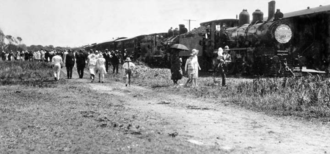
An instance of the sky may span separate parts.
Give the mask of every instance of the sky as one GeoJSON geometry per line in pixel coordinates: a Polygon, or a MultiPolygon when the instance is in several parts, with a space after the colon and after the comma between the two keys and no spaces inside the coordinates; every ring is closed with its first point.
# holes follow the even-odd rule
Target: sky
{"type": "MultiPolygon", "coordinates": [[[[260,9],[264,13],[264,17],[268,17],[268,2],[271,0],[0,0],[0,29],[7,35],[18,36],[22,38],[25,45],[48,45],[68,47],[76,47],[94,43],[106,42],[118,37],[132,37],[144,34],[148,34],[162,32],[167,32],[170,27],[176,28],[179,24],[183,24],[189,28],[187,19],[191,19],[191,29],[198,27],[201,22],[220,19],[235,18],[243,9],[247,9],[252,19],[252,14],[256,9],[260,9]]],[[[276,0],[276,9],[280,9],[283,13],[296,11],[304,9],[308,7],[317,7],[320,5],[330,5],[330,0],[276,0]]]]}

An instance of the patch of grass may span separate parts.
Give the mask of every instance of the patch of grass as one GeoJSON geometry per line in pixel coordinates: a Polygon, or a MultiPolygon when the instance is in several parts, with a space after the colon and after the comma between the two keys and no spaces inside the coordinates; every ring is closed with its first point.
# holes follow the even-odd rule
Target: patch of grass
{"type": "Polygon", "coordinates": [[[64,81],[54,82],[53,80],[52,67],[50,63],[43,62],[21,61],[1,61],[0,64],[0,85],[15,85],[20,84],[29,86],[40,87],[53,87],[57,84],[54,83],[62,83],[66,81],[62,80],[64,81]]]}
{"type": "Polygon", "coordinates": [[[172,137],[168,135],[160,123],[165,121],[154,121],[149,119],[161,119],[125,107],[122,102],[120,97],[109,96],[108,94],[96,92],[85,87],[79,83],[70,82],[65,85],[60,85],[56,88],[45,88],[23,87],[19,85],[7,86],[0,87],[0,94],[1,98],[0,105],[0,151],[3,153],[218,153],[219,151],[213,147],[205,147],[192,145],[179,137],[172,137]]]}
{"type": "MultiPolygon", "coordinates": [[[[221,80],[214,84],[212,77],[203,77],[198,79],[198,83],[199,87],[191,88],[187,88],[174,86],[170,78],[171,74],[169,69],[152,69],[145,66],[138,66],[133,77],[133,83],[141,86],[145,86],[153,88],[158,91],[192,96],[198,98],[208,98],[217,99],[221,102],[229,102],[249,109],[273,113],[281,115],[290,115],[307,118],[308,119],[313,118],[322,119],[322,121],[330,121],[330,81],[319,76],[308,76],[293,78],[282,78],[250,79],[227,78],[227,87],[223,87],[219,86],[221,80]]],[[[188,79],[184,77],[180,82],[183,83],[188,79]]]]}

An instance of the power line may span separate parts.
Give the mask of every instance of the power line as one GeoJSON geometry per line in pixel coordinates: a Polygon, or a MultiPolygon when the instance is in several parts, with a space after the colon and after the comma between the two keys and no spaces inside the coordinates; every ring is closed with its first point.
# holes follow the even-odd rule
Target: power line
{"type": "Polygon", "coordinates": [[[189,19],[185,20],[189,22],[189,32],[190,30],[190,25],[191,21],[197,21],[195,20],[189,19]]]}

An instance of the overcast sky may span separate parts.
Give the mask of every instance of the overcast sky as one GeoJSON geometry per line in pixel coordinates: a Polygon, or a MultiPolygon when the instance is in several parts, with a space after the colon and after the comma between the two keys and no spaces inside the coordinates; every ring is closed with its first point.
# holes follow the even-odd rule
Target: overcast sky
{"type": "MultiPolygon", "coordinates": [[[[191,29],[199,26],[199,23],[211,20],[227,18],[235,18],[243,9],[247,9],[251,15],[256,9],[260,9],[266,18],[268,11],[268,2],[271,0],[0,0],[0,27],[6,35],[20,36],[25,44],[30,45],[35,44],[74,47],[94,43],[98,43],[111,40],[117,37],[131,37],[143,34],[147,34],[161,32],[167,32],[170,27],[176,28],[180,24],[185,24],[188,29],[188,19],[194,19],[191,23],[191,29]]],[[[280,8],[283,13],[305,9],[309,6],[314,7],[321,5],[330,5],[330,0],[276,0],[276,8],[280,8]]]]}

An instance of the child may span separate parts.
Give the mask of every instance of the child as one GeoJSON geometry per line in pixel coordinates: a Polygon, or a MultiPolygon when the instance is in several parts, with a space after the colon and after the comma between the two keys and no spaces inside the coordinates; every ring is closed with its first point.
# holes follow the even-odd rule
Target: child
{"type": "Polygon", "coordinates": [[[130,85],[130,81],[132,72],[132,68],[133,69],[135,68],[135,64],[130,61],[132,60],[128,57],[127,57],[123,65],[125,75],[126,79],[126,83],[125,85],[127,88],[127,85],[130,85]]]}

